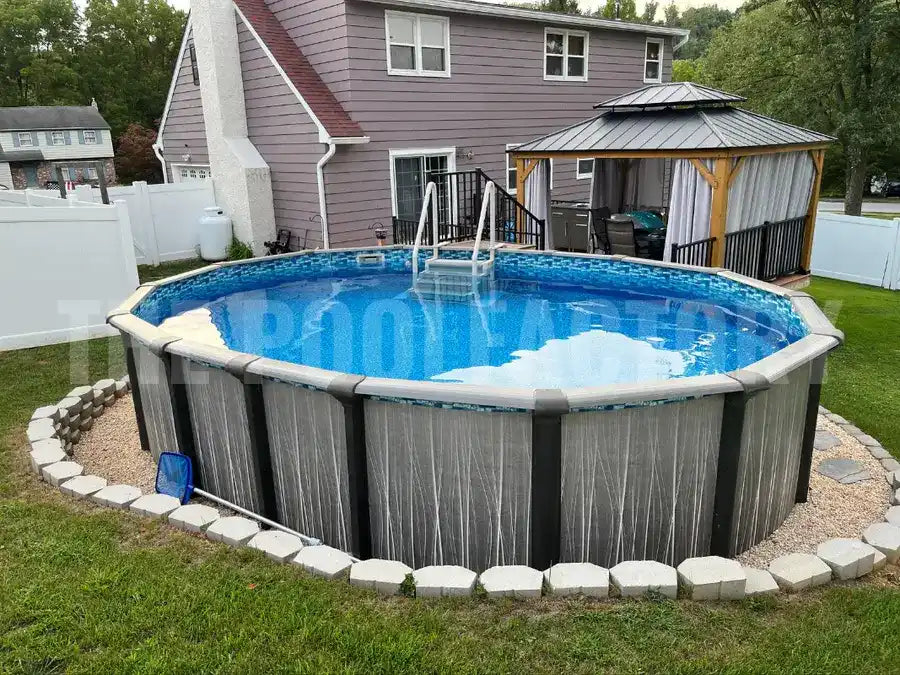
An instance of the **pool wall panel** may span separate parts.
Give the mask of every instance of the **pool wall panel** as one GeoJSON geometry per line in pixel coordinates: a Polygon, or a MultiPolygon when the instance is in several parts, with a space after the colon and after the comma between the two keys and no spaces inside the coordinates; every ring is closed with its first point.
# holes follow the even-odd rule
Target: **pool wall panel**
{"type": "Polygon", "coordinates": [[[773,383],[770,389],[760,392],[748,401],[742,434],[731,548],[733,554],[742,552],[765,538],[781,525],[794,507],[812,363],[804,363],[773,383]]]}
{"type": "Polygon", "coordinates": [[[527,413],[472,411],[398,403],[366,399],[365,416],[373,553],[377,557],[401,560],[414,567],[435,564],[460,564],[478,572],[497,564],[529,564],[531,489],[531,415],[527,413]]]}
{"type": "Polygon", "coordinates": [[[204,490],[256,513],[263,513],[261,484],[257,459],[252,454],[243,385],[238,379],[221,369],[212,367],[173,355],[173,376],[179,372],[186,386],[197,462],[195,467],[204,490]]]}
{"type": "Polygon", "coordinates": [[[345,550],[351,549],[346,438],[343,407],[334,397],[327,393],[271,380],[263,380],[263,389],[278,511],[284,524],[306,534],[320,538],[328,545],[345,550]]]}
{"type": "Polygon", "coordinates": [[[709,549],[723,403],[721,395],[686,401],[606,411],[573,412],[563,416],[562,449],[562,510],[561,559],[566,562],[587,561],[608,567],[622,560],[653,559],[676,565],[688,557],[707,554],[709,549]]]}
{"type": "Polygon", "coordinates": [[[163,451],[178,452],[170,390],[162,358],[153,354],[147,346],[135,339],[131,339],[141,398],[150,449],[155,461],[163,451]]]}

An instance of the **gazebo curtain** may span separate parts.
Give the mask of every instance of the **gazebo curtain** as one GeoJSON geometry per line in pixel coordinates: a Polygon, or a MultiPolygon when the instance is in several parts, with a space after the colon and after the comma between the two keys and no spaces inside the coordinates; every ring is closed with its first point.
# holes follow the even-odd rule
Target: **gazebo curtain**
{"type": "Polygon", "coordinates": [[[525,179],[525,191],[524,202],[525,208],[537,218],[542,220],[546,223],[545,232],[545,250],[554,250],[552,239],[552,227],[550,227],[549,211],[550,183],[549,160],[539,160],[537,165],[525,179]]]}
{"type": "Polygon", "coordinates": [[[590,205],[592,209],[607,206],[613,214],[628,209],[647,207],[658,207],[662,205],[665,180],[665,159],[646,158],[644,159],[595,159],[592,176],[590,205]]]}
{"type": "Polygon", "coordinates": [[[734,232],[760,225],[767,221],[776,221],[803,216],[807,213],[815,176],[815,166],[808,151],[797,151],[745,157],[730,187],[726,223],[726,232],[734,232]]]}
{"type": "MultiPolygon", "coordinates": [[[[664,260],[670,261],[672,243],[681,245],[709,237],[712,196],[712,188],[688,158],[674,161],[672,169],[672,181],[664,256],[664,260]]],[[[712,160],[703,160],[705,165],[712,171],[712,160]]]]}

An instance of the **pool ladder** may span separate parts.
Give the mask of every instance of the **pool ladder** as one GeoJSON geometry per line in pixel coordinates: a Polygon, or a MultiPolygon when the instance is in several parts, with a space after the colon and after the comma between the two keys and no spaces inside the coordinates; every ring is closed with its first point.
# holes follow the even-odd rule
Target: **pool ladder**
{"type": "Polygon", "coordinates": [[[493,182],[487,182],[481,208],[471,258],[456,258],[440,257],[441,250],[448,242],[439,242],[438,223],[438,205],[436,197],[436,184],[429,182],[426,189],[412,254],[413,290],[421,297],[431,299],[442,299],[458,301],[480,300],[481,293],[492,290],[493,286],[496,243],[496,189],[493,182]],[[425,269],[419,273],[419,252],[430,207],[432,216],[432,256],[425,260],[425,269]],[[486,220],[490,218],[488,256],[485,260],[479,258],[486,220]]]}

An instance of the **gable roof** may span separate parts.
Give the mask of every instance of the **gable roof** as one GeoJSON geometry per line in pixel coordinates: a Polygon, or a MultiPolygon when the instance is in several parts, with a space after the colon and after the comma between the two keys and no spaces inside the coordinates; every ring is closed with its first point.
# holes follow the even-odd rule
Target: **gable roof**
{"type": "Polygon", "coordinates": [[[677,36],[686,40],[690,33],[687,29],[651,24],[642,24],[575,14],[556,13],[504,4],[495,4],[470,0],[362,0],[370,3],[416,9],[420,9],[476,15],[492,16],[530,21],[551,25],[565,25],[644,33],[652,35],[677,36]]]}
{"type": "Polygon", "coordinates": [[[366,136],[360,126],[353,121],[315,70],[302,52],[263,0],[233,0],[236,6],[272,56],[330,136],[337,138],[351,138],[366,136]]]}
{"type": "Polygon", "coordinates": [[[23,107],[0,107],[0,130],[8,131],[15,130],[90,129],[110,129],[109,125],[102,117],[97,109],[92,106],[25,106],[23,107]]]}
{"type": "Polygon", "coordinates": [[[721,91],[689,82],[673,82],[650,85],[607,100],[594,106],[601,109],[666,107],[691,105],[695,106],[724,104],[745,101],[745,97],[721,91]]]}

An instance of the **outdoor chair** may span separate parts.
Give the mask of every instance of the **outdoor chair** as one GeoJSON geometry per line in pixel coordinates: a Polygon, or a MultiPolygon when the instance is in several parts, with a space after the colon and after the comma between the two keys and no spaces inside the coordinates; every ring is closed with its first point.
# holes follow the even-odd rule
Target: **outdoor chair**
{"type": "Polygon", "coordinates": [[[277,238],[275,241],[268,241],[264,242],[264,246],[268,249],[268,255],[273,255],[290,252],[291,231],[287,229],[278,229],[277,238]]]}
{"type": "Polygon", "coordinates": [[[607,218],[603,220],[609,243],[609,253],[615,255],[617,254],[635,257],[649,257],[646,246],[642,246],[638,243],[634,227],[633,220],[615,220],[607,218]]]}
{"type": "Polygon", "coordinates": [[[595,252],[609,253],[609,241],[606,226],[606,220],[610,217],[611,213],[609,207],[604,206],[592,210],[590,216],[592,251],[595,252]]]}

